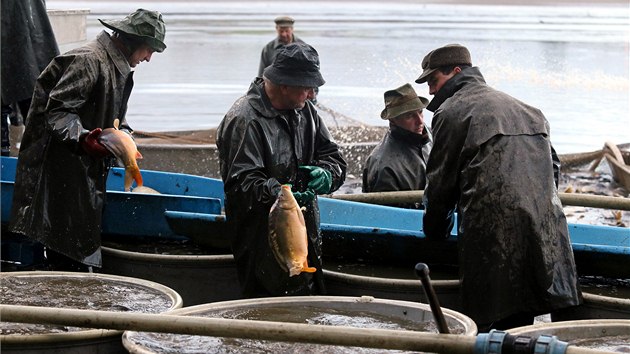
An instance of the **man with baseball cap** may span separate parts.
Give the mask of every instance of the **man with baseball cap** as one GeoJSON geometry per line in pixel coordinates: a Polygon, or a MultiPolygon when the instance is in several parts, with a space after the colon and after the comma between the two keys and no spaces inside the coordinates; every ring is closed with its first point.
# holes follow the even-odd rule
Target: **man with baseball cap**
{"type": "Polygon", "coordinates": [[[233,231],[232,248],[235,258],[243,296],[250,297],[321,294],[325,293],[322,270],[322,240],[319,228],[319,212],[316,195],[332,193],[344,183],[347,166],[338,146],[332,139],[329,131],[310,100],[314,95],[314,90],[325,83],[320,71],[319,56],[315,48],[303,43],[293,43],[281,48],[272,65],[265,69],[262,78],[256,78],[252,83],[247,94],[236,101],[224,117],[217,130],[217,145],[219,152],[220,168],[225,190],[225,209],[228,222],[233,231]],[[318,268],[315,273],[302,273],[293,277],[278,264],[269,245],[269,212],[283,184],[291,184],[295,198],[303,209],[308,239],[308,266],[318,268]]]}
{"type": "MultiPolygon", "coordinates": [[[[425,168],[432,145],[432,138],[430,130],[424,123],[423,109],[428,105],[429,100],[418,96],[411,85],[407,84],[384,93],[385,108],[381,114],[381,118],[389,121],[389,130],[378,145],[373,149],[364,166],[362,188],[364,192],[399,191],[410,190],[424,190],[426,182],[425,168]]],[[[406,207],[421,208],[421,202],[406,207]]]]}
{"type": "Polygon", "coordinates": [[[279,49],[283,46],[292,43],[304,43],[301,39],[294,35],[294,25],[295,21],[292,17],[286,16],[280,16],[274,19],[277,37],[264,46],[261,53],[259,67],[257,76],[262,77],[264,69],[273,63],[275,57],[279,49]]]}
{"type": "Polygon", "coordinates": [[[125,118],[128,100],[133,86],[133,67],[143,61],[149,61],[153,53],[164,51],[165,25],[160,12],[139,9],[121,20],[101,21],[104,26],[112,30],[112,34],[103,31],[93,40],[81,47],[55,57],[38,78],[34,89],[32,102],[20,149],[16,175],[10,230],[40,242],[46,247],[46,254],[51,270],[63,270],[84,271],[93,266],[101,267],[100,239],[101,219],[108,170],[115,162],[106,148],[97,141],[102,129],[114,127],[114,119],[119,119],[121,131],[132,132],[125,118]]]}
{"type": "Polygon", "coordinates": [[[427,166],[428,184],[424,194],[426,211],[422,228],[429,239],[443,239],[449,236],[453,222],[453,212],[458,211],[458,230],[459,262],[463,313],[475,320],[481,332],[493,329],[505,329],[532,324],[535,316],[579,305],[582,301],[566,220],[557,192],[557,172],[560,166],[550,141],[549,123],[541,111],[487,85],[479,69],[473,66],[468,48],[458,44],[450,44],[429,52],[422,61],[422,72],[416,83],[427,83],[434,98],[426,108],[434,112],[432,124],[434,143],[427,166]]]}

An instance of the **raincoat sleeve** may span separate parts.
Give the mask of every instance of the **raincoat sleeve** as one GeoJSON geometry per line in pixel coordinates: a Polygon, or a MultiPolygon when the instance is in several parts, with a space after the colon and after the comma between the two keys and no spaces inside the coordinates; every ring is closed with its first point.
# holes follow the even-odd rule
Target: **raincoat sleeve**
{"type": "Polygon", "coordinates": [[[48,113],[46,125],[53,138],[59,142],[78,143],[80,136],[97,127],[84,127],[83,123],[79,115],[79,111],[85,104],[88,100],[97,81],[99,76],[100,67],[96,58],[91,58],[87,56],[64,56],[58,58],[59,62],[57,64],[67,68],[55,86],[50,93],[47,108],[48,113]]]}
{"type": "Polygon", "coordinates": [[[459,161],[466,137],[460,132],[466,131],[463,128],[450,123],[455,120],[440,114],[439,109],[433,117],[434,141],[427,165],[427,185],[423,199],[426,211],[423,220],[423,230],[427,238],[440,239],[447,238],[453,226],[454,214],[458,198],[459,168],[459,161]]]}
{"type": "Polygon", "coordinates": [[[230,141],[230,149],[233,149],[233,154],[232,163],[227,174],[227,179],[225,183],[226,192],[233,196],[238,196],[239,203],[245,203],[242,205],[257,205],[260,203],[270,207],[275,200],[282,186],[277,179],[269,176],[265,172],[265,165],[263,157],[267,155],[265,152],[264,143],[265,135],[261,128],[252,120],[239,120],[239,125],[236,129],[242,132],[242,134],[234,134],[241,139],[230,141]]]}

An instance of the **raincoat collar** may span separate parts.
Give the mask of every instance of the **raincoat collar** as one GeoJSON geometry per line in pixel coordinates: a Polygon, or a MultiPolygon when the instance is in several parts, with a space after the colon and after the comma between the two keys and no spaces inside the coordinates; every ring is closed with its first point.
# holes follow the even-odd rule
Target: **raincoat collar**
{"type": "Polygon", "coordinates": [[[108,54],[111,58],[114,64],[118,70],[122,75],[127,76],[131,71],[131,67],[127,59],[117,47],[114,44],[110,36],[107,32],[103,30],[102,32],[97,35],[97,40],[100,44],[104,46],[108,54]]]}
{"type": "MultiPolygon", "coordinates": [[[[272,119],[284,116],[283,112],[279,111],[273,107],[264,89],[263,82],[265,81],[261,78],[256,78],[251,84],[247,94],[248,99],[251,105],[255,110],[259,112],[261,116],[268,119],[272,119]]],[[[297,111],[293,110],[296,113],[293,113],[297,115],[297,111]]]]}
{"type": "Polygon", "coordinates": [[[426,126],[424,129],[422,134],[417,134],[409,131],[400,127],[390,124],[390,128],[391,135],[395,138],[406,142],[411,145],[417,146],[421,146],[429,142],[429,137],[426,126]]]}
{"type": "Polygon", "coordinates": [[[428,110],[434,112],[440,107],[445,100],[451,97],[464,86],[469,83],[476,83],[486,85],[485,80],[478,67],[470,67],[464,69],[445,83],[443,87],[434,95],[434,97],[426,108],[428,110]]]}
{"type": "MultiPolygon", "coordinates": [[[[274,50],[278,50],[278,49],[287,44],[281,43],[277,36],[274,40],[274,50]]],[[[292,37],[292,42],[290,43],[295,43],[297,40],[298,42],[298,36],[297,38],[294,34],[292,37]]]]}

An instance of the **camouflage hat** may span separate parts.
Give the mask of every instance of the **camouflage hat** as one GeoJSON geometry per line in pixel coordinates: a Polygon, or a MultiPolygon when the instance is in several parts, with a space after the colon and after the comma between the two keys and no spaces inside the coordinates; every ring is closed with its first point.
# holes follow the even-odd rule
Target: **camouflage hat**
{"type": "Polygon", "coordinates": [[[381,118],[386,120],[395,118],[409,112],[420,110],[424,109],[429,103],[429,99],[418,96],[411,85],[408,83],[393,90],[386,91],[384,94],[385,108],[381,114],[381,118]]]}
{"type": "Polygon", "coordinates": [[[440,67],[461,64],[465,64],[472,65],[471,56],[467,48],[458,44],[450,44],[436,49],[430,52],[423,58],[422,65],[423,72],[422,73],[415,82],[418,83],[423,83],[427,81],[429,76],[440,67]]]}
{"type": "Polygon", "coordinates": [[[292,17],[286,16],[280,16],[274,19],[275,24],[280,27],[292,27],[295,21],[292,17]]]}
{"type": "Polygon", "coordinates": [[[164,43],[165,33],[165,25],[160,12],[142,9],[138,9],[121,20],[99,20],[104,26],[116,32],[137,37],[143,40],[156,52],[162,52],[167,47],[164,43]]]}
{"type": "Polygon", "coordinates": [[[308,87],[313,88],[322,86],[325,82],[320,72],[319,57],[317,51],[311,46],[305,43],[296,42],[283,46],[279,49],[273,63],[264,70],[263,75],[272,82],[278,85],[297,86],[308,87]]]}

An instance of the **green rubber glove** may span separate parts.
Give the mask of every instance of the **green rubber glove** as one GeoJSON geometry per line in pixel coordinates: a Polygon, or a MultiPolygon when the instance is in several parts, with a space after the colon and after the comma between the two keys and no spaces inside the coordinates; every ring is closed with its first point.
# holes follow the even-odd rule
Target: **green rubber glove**
{"type": "Polygon", "coordinates": [[[310,179],[307,186],[317,194],[329,194],[332,186],[332,174],[328,171],[320,167],[316,166],[300,166],[299,169],[307,170],[309,173],[310,179]]]}
{"type": "Polygon", "coordinates": [[[310,202],[314,200],[315,196],[314,192],[313,192],[309,190],[308,191],[302,192],[294,192],[293,195],[298,203],[299,206],[304,206],[310,202]]]}

